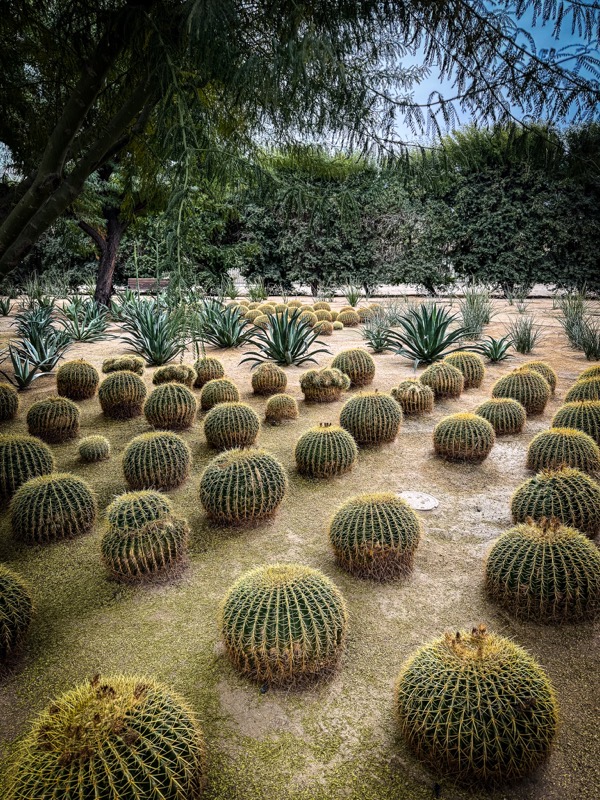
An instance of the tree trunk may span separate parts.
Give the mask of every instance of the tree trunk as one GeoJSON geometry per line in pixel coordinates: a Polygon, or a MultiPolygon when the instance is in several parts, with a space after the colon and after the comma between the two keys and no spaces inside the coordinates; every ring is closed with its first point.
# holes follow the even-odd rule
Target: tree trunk
{"type": "Polygon", "coordinates": [[[108,207],[103,210],[106,221],[106,231],[104,235],[84,221],[80,221],[79,225],[84,232],[91,236],[100,251],[100,257],[94,299],[98,305],[108,307],[113,290],[113,282],[119,248],[122,236],[127,227],[127,223],[119,220],[119,209],[114,207],[108,207]]]}

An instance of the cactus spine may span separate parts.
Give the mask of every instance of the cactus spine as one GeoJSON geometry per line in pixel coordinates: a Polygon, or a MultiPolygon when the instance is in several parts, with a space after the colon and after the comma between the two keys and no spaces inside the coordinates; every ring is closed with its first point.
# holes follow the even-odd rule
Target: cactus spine
{"type": "Polygon", "coordinates": [[[20,576],[4,566],[0,564],[0,664],[4,662],[15,653],[22,641],[30,625],[33,614],[33,603],[29,588],[22,580],[20,576]]]}
{"type": "MultiPolygon", "coordinates": [[[[331,366],[347,375],[350,379],[352,386],[361,387],[368,385],[373,381],[376,369],[374,360],[368,352],[360,347],[339,352],[333,359],[331,366]]],[[[339,314],[338,319],[346,328],[347,324],[344,321],[343,314],[339,314]]]]}
{"type": "Polygon", "coordinates": [[[342,408],[340,415],[340,425],[350,433],[358,444],[375,445],[394,441],[398,434],[403,418],[401,407],[390,395],[375,391],[354,396],[347,401],[342,408]]]}
{"type": "Polygon", "coordinates": [[[298,418],[299,415],[298,404],[296,400],[293,396],[286,394],[278,394],[268,399],[265,410],[265,421],[273,425],[277,425],[286,420],[292,420],[298,418]]]}
{"type": "Polygon", "coordinates": [[[159,367],[154,373],[152,381],[155,386],[173,382],[181,384],[191,389],[197,379],[196,370],[190,366],[182,364],[168,364],[159,367]]]}
{"type": "Polygon", "coordinates": [[[567,403],[558,410],[553,419],[552,423],[552,427],[565,428],[570,428],[580,430],[589,435],[596,443],[600,445],[600,401],[584,401],[580,402],[571,402],[567,403]]]}
{"type": "Polygon", "coordinates": [[[197,401],[190,389],[181,383],[173,382],[159,385],[152,391],[145,402],[143,410],[147,421],[153,427],[157,429],[174,430],[182,430],[190,428],[194,424],[197,410],[197,401]]]}
{"type": "Polygon", "coordinates": [[[237,386],[230,380],[226,378],[214,379],[209,381],[203,386],[201,394],[201,408],[204,412],[209,410],[219,403],[228,402],[236,402],[240,400],[240,395],[237,386]]]}
{"type": "Polygon", "coordinates": [[[38,437],[48,443],[61,443],[77,437],[79,432],[80,416],[80,410],[74,402],[64,397],[50,397],[31,404],[27,414],[27,424],[30,435],[38,437]]]}
{"type": "Polygon", "coordinates": [[[474,413],[488,421],[492,426],[497,436],[521,433],[525,424],[527,415],[525,410],[519,402],[510,398],[499,398],[489,400],[477,407],[474,413]]]}
{"type": "Polygon", "coordinates": [[[527,415],[534,415],[543,413],[551,394],[550,386],[543,376],[537,371],[528,369],[520,369],[500,378],[494,385],[492,389],[492,398],[511,398],[518,401],[525,409],[527,415]]]}
{"type": "Polygon", "coordinates": [[[125,371],[134,373],[141,376],[144,372],[145,368],[145,363],[142,357],[131,355],[123,355],[110,358],[104,360],[102,366],[102,372],[106,374],[125,371]]]}
{"type": "Polygon", "coordinates": [[[296,445],[295,456],[298,472],[303,475],[316,478],[328,478],[344,474],[353,468],[358,456],[358,449],[355,441],[351,435],[342,427],[329,424],[321,424],[310,429],[301,436],[296,445]]]}
{"type": "Polygon", "coordinates": [[[197,376],[194,383],[195,388],[201,388],[209,381],[225,377],[225,371],[222,363],[217,358],[211,357],[205,357],[196,361],[194,366],[197,376]]]}
{"type": "Polygon", "coordinates": [[[123,455],[123,469],[125,480],[132,489],[158,489],[167,491],[178,487],[188,478],[191,462],[191,454],[188,445],[175,433],[161,431],[142,434],[134,438],[127,446],[123,455]]]}
{"type": "Polygon", "coordinates": [[[259,395],[269,395],[277,393],[284,392],[287,385],[287,376],[284,370],[277,365],[268,362],[259,365],[253,373],[251,380],[253,392],[259,395]]]}
{"type": "Polygon", "coordinates": [[[454,398],[459,397],[464,388],[464,377],[460,370],[448,363],[441,361],[432,364],[424,370],[420,377],[420,381],[425,385],[430,387],[434,393],[435,399],[454,398]]]}
{"type": "Polygon", "coordinates": [[[105,437],[101,435],[91,435],[81,440],[79,447],[79,455],[81,460],[86,463],[95,463],[100,461],[107,460],[110,456],[111,449],[109,440],[105,437]]]}
{"type": "Polygon", "coordinates": [[[16,417],[19,407],[19,398],[17,390],[11,385],[7,383],[0,382],[0,422],[11,421],[16,417]]]}
{"type": "Polygon", "coordinates": [[[21,485],[34,477],[51,473],[54,468],[54,459],[50,448],[38,439],[23,435],[0,435],[0,498],[10,498],[21,485]]]}
{"type": "Polygon", "coordinates": [[[435,396],[433,390],[417,379],[408,379],[403,381],[396,387],[391,390],[391,395],[400,405],[405,415],[418,415],[426,413],[430,413],[433,409],[435,396]]]}
{"type": "Polygon", "coordinates": [[[335,368],[325,368],[320,370],[311,369],[301,375],[300,380],[300,387],[305,397],[305,401],[320,402],[333,402],[339,400],[342,392],[350,388],[350,379],[346,374],[335,368]]]}
{"type": "Polygon", "coordinates": [[[88,399],[94,396],[97,390],[99,383],[99,373],[93,365],[83,360],[73,360],[61,365],[57,372],[57,390],[59,396],[66,397],[72,400],[81,400],[88,399]]]}
{"type": "Polygon", "coordinates": [[[495,442],[495,434],[492,425],[484,419],[472,413],[462,413],[449,416],[441,420],[433,430],[433,440],[435,452],[449,461],[468,461],[474,463],[480,463],[488,456],[495,442]]]}
{"type": "Polygon", "coordinates": [[[464,380],[464,389],[475,388],[479,388],[483,381],[485,374],[485,368],[483,360],[478,354],[465,351],[457,351],[446,356],[443,361],[457,368],[462,373],[464,380]]]}
{"type": "Polygon", "coordinates": [[[109,418],[117,420],[123,420],[138,417],[141,413],[147,391],[143,380],[135,373],[131,371],[116,371],[110,373],[100,386],[98,396],[104,415],[109,418]]]}
{"type": "Polygon", "coordinates": [[[600,471],[600,450],[592,438],[581,431],[567,428],[553,428],[536,435],[530,442],[527,453],[527,468],[536,472],[545,469],[554,469],[566,466],[581,470],[585,472],[594,473],[600,471]]]}
{"type": "Polygon", "coordinates": [[[211,409],[207,414],[204,421],[204,432],[209,445],[220,450],[248,446],[254,444],[260,429],[260,422],[258,416],[251,407],[244,403],[235,402],[233,403],[221,403],[211,409]]]}

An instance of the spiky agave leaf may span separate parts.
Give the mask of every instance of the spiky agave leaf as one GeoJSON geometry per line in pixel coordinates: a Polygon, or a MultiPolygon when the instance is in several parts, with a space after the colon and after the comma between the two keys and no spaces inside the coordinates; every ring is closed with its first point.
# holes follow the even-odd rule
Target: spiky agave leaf
{"type": "Polygon", "coordinates": [[[287,311],[269,316],[269,325],[265,330],[259,329],[255,330],[248,342],[258,349],[252,351],[248,351],[240,363],[248,362],[255,366],[266,361],[273,361],[278,364],[286,366],[291,365],[301,366],[307,363],[317,363],[315,356],[321,353],[332,353],[319,338],[319,330],[313,330],[310,324],[300,318],[302,311],[298,309],[294,309],[291,314],[287,311]],[[322,345],[322,347],[313,347],[313,345],[322,345]]]}

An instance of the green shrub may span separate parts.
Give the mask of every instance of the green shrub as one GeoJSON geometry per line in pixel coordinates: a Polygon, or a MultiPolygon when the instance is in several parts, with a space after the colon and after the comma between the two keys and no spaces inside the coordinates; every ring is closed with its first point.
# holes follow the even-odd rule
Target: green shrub
{"type": "Polygon", "coordinates": [[[88,399],[94,396],[98,388],[100,378],[98,372],[94,366],[84,360],[80,359],[67,362],[60,366],[57,372],[57,390],[59,396],[66,397],[72,400],[81,400],[88,399]]]}
{"type": "Polygon", "coordinates": [[[111,373],[100,385],[98,396],[103,413],[108,418],[119,420],[124,420],[136,417],[141,414],[147,391],[143,381],[136,373],[129,371],[117,371],[111,373]]]}
{"type": "Polygon", "coordinates": [[[240,400],[240,395],[237,386],[230,380],[226,378],[214,379],[209,381],[203,386],[201,394],[201,410],[208,411],[216,405],[225,402],[236,402],[240,400]]]}
{"type": "Polygon", "coordinates": [[[277,365],[269,362],[266,362],[259,365],[253,373],[251,380],[253,392],[259,395],[269,395],[285,391],[287,384],[287,376],[283,369],[277,365]]]}
{"type": "Polygon", "coordinates": [[[33,603],[29,589],[20,576],[4,566],[0,564],[0,663],[4,662],[17,650],[29,628],[33,614],[33,603]]]}
{"type": "Polygon", "coordinates": [[[107,460],[110,456],[111,449],[109,440],[105,437],[101,435],[91,435],[81,440],[79,447],[79,455],[82,461],[86,463],[95,463],[100,461],[107,460]]]}
{"type": "Polygon", "coordinates": [[[204,421],[204,432],[209,445],[219,450],[244,447],[254,444],[260,429],[260,421],[258,416],[248,404],[238,402],[220,403],[208,412],[204,421]]]}
{"type": "Polygon", "coordinates": [[[487,590],[492,599],[518,617],[546,623],[572,622],[594,617],[600,609],[600,552],[583,534],[556,521],[546,522],[542,524],[529,523],[519,525],[507,531],[497,539],[487,558],[485,573],[487,590]]]}
{"type": "Polygon", "coordinates": [[[168,497],[155,490],[145,490],[134,492],[127,492],[117,497],[111,502],[106,511],[106,517],[109,527],[118,531],[124,531],[128,529],[139,529],[149,522],[159,520],[170,516],[173,510],[171,502],[168,497]]]}
{"type": "Polygon", "coordinates": [[[566,466],[592,473],[598,472],[600,468],[600,450],[592,438],[583,432],[574,429],[564,428],[553,428],[538,434],[531,440],[527,453],[527,468],[537,472],[544,469],[554,469],[566,466]]]}
{"type": "Polygon", "coordinates": [[[0,422],[10,421],[14,419],[17,415],[19,407],[19,398],[17,390],[11,385],[0,381],[0,422]]]}
{"type": "Polygon", "coordinates": [[[329,527],[330,542],[340,565],[353,574],[363,577],[385,580],[404,575],[411,570],[415,553],[421,534],[421,525],[418,517],[406,502],[393,493],[373,493],[350,498],[335,513],[329,527]]]}
{"type": "MultiPolygon", "coordinates": [[[[376,369],[374,360],[366,350],[359,348],[354,348],[348,350],[342,351],[335,356],[332,362],[331,367],[339,370],[349,377],[352,386],[359,387],[369,385],[373,381],[376,369]]],[[[339,320],[346,325],[340,314],[339,320]]]]}
{"type": "Polygon", "coordinates": [[[350,433],[358,444],[374,445],[394,441],[399,432],[403,417],[402,410],[398,403],[389,395],[375,391],[357,395],[349,399],[342,408],[340,415],[340,425],[350,433]]]}
{"type": "Polygon", "coordinates": [[[391,395],[400,405],[405,415],[418,415],[426,413],[430,413],[433,409],[435,396],[432,389],[417,379],[407,379],[391,390],[391,395]]]}
{"type": "Polygon", "coordinates": [[[0,435],[0,497],[9,499],[21,485],[34,477],[51,473],[54,468],[54,459],[50,448],[38,439],[23,435],[0,435]]]}
{"type": "Polygon", "coordinates": [[[123,455],[123,469],[125,480],[132,489],[158,489],[167,491],[181,485],[188,478],[191,462],[191,454],[188,445],[175,433],[161,431],[142,434],[134,438],[127,446],[123,455]]]}
{"type": "Polygon", "coordinates": [[[186,557],[189,537],[189,526],[185,520],[174,516],[166,516],[159,519],[150,521],[139,527],[127,527],[121,530],[113,526],[108,529],[102,538],[101,547],[102,557],[106,567],[114,578],[125,581],[131,581],[172,574],[179,570],[186,557]]]}
{"type": "Polygon", "coordinates": [[[396,683],[395,704],[400,731],[418,757],[444,776],[451,776],[459,780],[499,782],[519,778],[530,773],[549,755],[558,728],[558,709],[554,691],[544,672],[528,653],[504,637],[486,631],[483,625],[471,632],[463,631],[436,639],[417,650],[402,667],[396,683]]]}
{"type": "Polygon", "coordinates": [[[302,435],[296,444],[295,453],[297,468],[300,474],[310,477],[319,478],[328,478],[344,474],[353,468],[358,456],[358,448],[353,438],[346,430],[341,427],[326,423],[311,428],[302,435]]]}
{"type": "Polygon", "coordinates": [[[333,671],[345,646],[347,627],[347,614],[345,602],[337,587],[320,571],[296,564],[273,564],[255,569],[245,574],[231,587],[221,607],[220,627],[227,652],[232,662],[243,675],[259,682],[277,685],[299,683],[333,671]]]}
{"type": "Polygon", "coordinates": [[[583,401],[579,402],[569,402],[559,408],[552,421],[552,427],[565,428],[570,428],[580,430],[589,435],[596,443],[600,445],[600,401],[583,401]]]}
{"type": "Polygon", "coordinates": [[[311,369],[301,375],[299,383],[306,401],[315,402],[333,402],[339,400],[342,392],[350,388],[350,378],[345,374],[339,370],[334,368],[326,368],[319,370],[311,369]]]}
{"type": "Polygon", "coordinates": [[[565,397],[565,402],[600,401],[600,378],[588,378],[583,380],[578,380],[568,391],[565,397]]]}
{"type": "Polygon", "coordinates": [[[558,378],[556,373],[550,365],[543,361],[530,361],[522,365],[521,368],[536,371],[544,377],[549,384],[552,395],[555,392],[557,384],[558,378]]]}
{"type": "Polygon", "coordinates": [[[525,409],[527,415],[534,415],[543,413],[552,392],[548,383],[539,372],[527,369],[518,369],[497,380],[492,389],[492,398],[510,398],[518,401],[525,409]]]}
{"type": "Polygon", "coordinates": [[[196,370],[190,366],[182,364],[170,364],[159,367],[155,372],[152,381],[154,385],[159,385],[173,382],[181,384],[191,389],[197,379],[196,370]]]}
{"type": "Polygon", "coordinates": [[[495,442],[495,436],[493,427],[488,421],[473,413],[459,413],[443,418],[435,427],[433,433],[433,440],[435,452],[449,461],[468,461],[474,463],[480,463],[488,456],[495,442]]]}
{"type": "Polygon", "coordinates": [[[452,366],[456,367],[462,374],[464,379],[464,389],[475,388],[479,388],[481,385],[485,376],[485,368],[484,363],[481,357],[475,353],[466,351],[457,351],[444,357],[444,361],[452,366]]]}
{"type": "Polygon", "coordinates": [[[153,428],[171,430],[182,430],[190,428],[194,424],[197,410],[197,401],[190,389],[180,383],[173,382],[160,385],[152,391],[145,402],[143,409],[147,421],[153,428]]]}
{"type": "Polygon", "coordinates": [[[459,397],[464,388],[464,378],[462,372],[458,369],[450,364],[443,361],[439,361],[432,364],[424,370],[420,377],[421,382],[432,390],[436,399],[453,398],[459,397]]]}
{"type": "Polygon", "coordinates": [[[286,394],[278,394],[269,398],[266,404],[265,413],[265,421],[273,425],[277,425],[286,420],[290,420],[297,419],[299,415],[298,404],[296,400],[293,396],[286,394]]]}
{"type": "Polygon", "coordinates": [[[223,365],[219,359],[212,357],[203,357],[195,362],[194,369],[196,372],[196,378],[194,384],[195,388],[201,388],[209,381],[225,377],[225,371],[223,365]]]}
{"type": "Polygon", "coordinates": [[[74,402],[64,397],[51,397],[37,401],[31,405],[27,413],[27,424],[30,435],[38,437],[48,443],[61,443],[77,437],[80,423],[80,410],[74,402]]]}
{"type": "Polygon", "coordinates": [[[145,368],[145,362],[143,358],[133,355],[121,355],[123,356],[112,357],[104,360],[102,366],[102,372],[106,374],[114,372],[120,372],[124,371],[131,372],[141,376],[144,372],[145,368]]]}
{"type": "Polygon", "coordinates": [[[510,398],[497,398],[486,401],[475,409],[476,414],[489,422],[492,426],[496,435],[499,436],[519,433],[523,430],[527,416],[525,409],[518,401],[510,398]]]}

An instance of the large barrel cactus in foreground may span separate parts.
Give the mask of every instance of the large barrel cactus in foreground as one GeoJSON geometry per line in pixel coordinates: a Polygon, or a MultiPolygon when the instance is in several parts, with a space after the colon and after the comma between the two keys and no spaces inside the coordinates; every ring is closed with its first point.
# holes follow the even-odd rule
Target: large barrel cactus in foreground
{"type": "Polygon", "coordinates": [[[48,475],[54,468],[54,460],[51,450],[45,443],[34,437],[22,435],[0,435],[0,498],[10,498],[21,485],[32,478],[41,475],[48,475]]]}
{"type": "Polygon", "coordinates": [[[143,408],[146,419],[151,426],[157,429],[170,430],[184,430],[189,428],[194,424],[197,410],[197,401],[191,390],[181,383],[172,382],[160,384],[151,392],[146,401],[143,408]]]}
{"type": "Polygon", "coordinates": [[[168,515],[155,520],[145,522],[138,527],[129,525],[123,528],[112,526],[105,532],[101,544],[102,558],[108,570],[115,578],[125,581],[133,581],[172,574],[181,568],[186,556],[189,537],[189,526],[185,520],[172,515],[168,515]]]}
{"type": "Polygon", "coordinates": [[[260,430],[260,421],[258,415],[249,405],[239,402],[218,403],[207,414],[204,421],[204,431],[208,444],[219,450],[248,446],[254,443],[260,430]]]}
{"type": "Polygon", "coordinates": [[[591,437],[581,431],[567,428],[553,428],[541,432],[532,439],[528,447],[526,465],[529,470],[539,471],[545,469],[555,469],[564,466],[570,467],[591,473],[596,473],[600,471],[600,449],[591,437]]]}
{"type": "Polygon", "coordinates": [[[81,400],[88,399],[94,396],[98,387],[100,378],[98,372],[94,366],[84,360],[80,359],[64,363],[57,371],[57,390],[59,395],[74,400],[81,400]]]}

